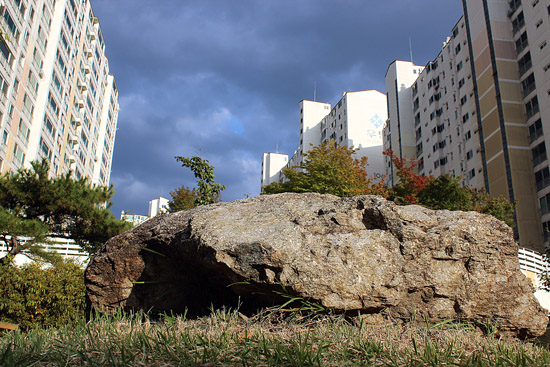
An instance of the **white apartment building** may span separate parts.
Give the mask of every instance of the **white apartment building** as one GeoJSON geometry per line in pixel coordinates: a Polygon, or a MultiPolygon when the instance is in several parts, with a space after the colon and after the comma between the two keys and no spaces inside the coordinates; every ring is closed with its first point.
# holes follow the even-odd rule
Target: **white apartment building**
{"type": "Polygon", "coordinates": [[[381,181],[384,174],[384,168],[382,132],[383,125],[387,118],[386,97],[383,93],[373,90],[365,91],[345,92],[341,100],[333,107],[328,103],[304,100],[300,101],[300,141],[299,146],[290,160],[286,155],[271,153],[264,153],[262,168],[262,187],[272,182],[285,180],[280,170],[286,167],[296,167],[303,163],[304,155],[315,146],[333,139],[338,145],[347,146],[352,146],[357,149],[356,158],[368,157],[367,175],[377,181],[381,181]],[[285,165],[281,165],[285,160],[289,160],[285,165]],[[271,171],[266,171],[269,166],[271,171]]]}
{"type": "Polygon", "coordinates": [[[169,201],[168,199],[163,197],[159,197],[149,201],[149,210],[148,214],[150,218],[154,217],[160,214],[167,212],[169,205],[169,201]]]}
{"type": "Polygon", "coordinates": [[[131,223],[135,226],[137,226],[151,218],[152,218],[160,214],[166,213],[168,211],[169,203],[169,199],[163,197],[159,197],[151,200],[148,204],[148,215],[131,214],[122,210],[121,213],[120,219],[131,223]]]}
{"type": "Polygon", "coordinates": [[[0,172],[14,171],[21,167],[29,167],[31,161],[46,158],[51,162],[53,176],[72,171],[76,178],[87,177],[92,184],[109,185],[111,165],[119,109],[117,88],[105,55],[105,46],[98,19],[94,15],[89,0],[2,0],[0,8],[0,28],[4,37],[0,44],[0,172]]]}
{"type": "MultiPolygon", "coordinates": [[[[543,251],[550,223],[550,177],[546,149],[550,128],[550,53],[546,43],[550,41],[550,0],[515,0],[510,4],[505,0],[463,0],[464,15],[457,23],[438,56],[417,75],[419,67],[409,62],[395,61],[389,68],[386,77],[390,115],[384,130],[384,145],[405,158],[415,157],[419,160],[418,173],[436,176],[443,174],[460,176],[463,184],[485,189],[493,196],[504,196],[518,203],[516,211],[516,237],[523,247],[543,251]]],[[[394,184],[393,165],[386,157],[386,170],[389,185],[394,184]]]]}
{"type": "Polygon", "coordinates": [[[262,161],[262,165],[261,186],[265,186],[270,184],[274,182],[280,182],[282,179],[282,174],[281,170],[288,164],[288,155],[284,154],[276,153],[270,152],[272,153],[263,153],[262,161]]]}

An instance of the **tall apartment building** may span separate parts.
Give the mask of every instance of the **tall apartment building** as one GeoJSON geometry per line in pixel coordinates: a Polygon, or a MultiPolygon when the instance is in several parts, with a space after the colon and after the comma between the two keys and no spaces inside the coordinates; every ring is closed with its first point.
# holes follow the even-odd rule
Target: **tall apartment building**
{"type": "Polygon", "coordinates": [[[384,163],[382,153],[382,128],[387,117],[386,96],[382,93],[375,90],[365,90],[367,91],[345,92],[341,100],[333,107],[328,103],[304,100],[300,102],[300,140],[299,147],[286,165],[280,165],[289,156],[272,153],[264,153],[262,168],[262,186],[275,181],[282,181],[284,177],[279,170],[288,167],[295,167],[303,163],[304,154],[319,144],[333,140],[339,145],[346,146],[352,146],[357,149],[356,158],[368,157],[368,165],[367,170],[368,176],[380,182],[384,174],[384,163]],[[268,174],[267,167],[279,168],[275,173],[273,168],[268,174]]]}
{"type": "MultiPolygon", "coordinates": [[[[550,176],[546,151],[546,144],[550,137],[550,48],[546,45],[550,40],[550,5],[548,0],[515,0],[510,4],[505,0],[463,0],[464,15],[453,29],[452,34],[445,42],[439,55],[423,69],[413,82],[408,82],[415,76],[409,72],[396,73],[400,65],[408,63],[398,61],[390,65],[386,80],[387,85],[400,85],[400,91],[388,87],[388,101],[399,99],[400,107],[410,112],[398,119],[397,109],[390,107],[390,116],[384,130],[385,147],[394,149],[399,144],[408,148],[402,151],[405,158],[417,157],[420,162],[418,169],[420,173],[437,177],[442,174],[460,175],[463,184],[485,189],[493,196],[504,196],[519,203],[516,210],[517,238],[523,247],[542,251],[550,222],[550,176]],[[411,152],[410,131],[414,131],[415,151],[411,152]],[[410,96],[401,101],[399,95],[410,96]]],[[[393,164],[386,159],[386,172],[391,177],[393,164]]],[[[416,66],[409,64],[407,69],[419,71],[416,66]]]]}
{"type": "Polygon", "coordinates": [[[105,46],[98,19],[94,15],[89,0],[2,0],[0,4],[0,28],[2,35],[0,48],[0,172],[14,171],[21,167],[28,167],[30,162],[45,157],[51,162],[53,176],[72,171],[76,178],[87,177],[92,184],[109,185],[111,165],[119,109],[117,88],[105,55],[105,46]]]}

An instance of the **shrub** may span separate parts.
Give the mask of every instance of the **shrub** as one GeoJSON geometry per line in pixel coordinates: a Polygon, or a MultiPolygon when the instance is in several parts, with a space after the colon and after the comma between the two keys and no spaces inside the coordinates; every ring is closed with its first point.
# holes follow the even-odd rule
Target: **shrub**
{"type": "Polygon", "coordinates": [[[34,262],[20,267],[9,265],[0,266],[0,321],[9,322],[19,324],[21,329],[58,327],[84,318],[85,299],[84,270],[76,263],[66,260],[59,259],[46,266],[42,263],[34,262]]]}

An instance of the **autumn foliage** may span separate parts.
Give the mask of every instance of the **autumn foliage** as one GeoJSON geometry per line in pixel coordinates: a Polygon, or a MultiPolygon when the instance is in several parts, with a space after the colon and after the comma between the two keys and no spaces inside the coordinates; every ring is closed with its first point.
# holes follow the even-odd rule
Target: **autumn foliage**
{"type": "Polygon", "coordinates": [[[396,185],[394,185],[390,193],[390,198],[400,205],[415,204],[419,204],[418,196],[434,178],[430,176],[426,177],[416,174],[415,170],[418,165],[418,161],[413,158],[409,160],[397,157],[392,150],[387,150],[382,153],[390,157],[396,170],[399,181],[396,185]]]}
{"type": "Polygon", "coordinates": [[[414,173],[418,163],[415,159],[408,160],[397,157],[390,149],[383,153],[390,157],[397,171],[399,182],[389,190],[389,198],[400,205],[417,204],[433,209],[439,209],[473,211],[492,215],[505,222],[511,227],[515,226],[514,216],[516,203],[510,201],[504,197],[493,197],[483,190],[477,190],[460,184],[460,178],[448,175],[442,175],[436,178],[429,176],[425,177],[414,173]]]}
{"type": "Polygon", "coordinates": [[[304,163],[296,167],[282,169],[287,179],[284,183],[273,183],[262,188],[262,194],[272,194],[284,192],[294,192],[298,193],[309,192],[315,192],[325,194],[330,194],[345,197],[368,194],[387,196],[387,189],[380,183],[373,183],[372,179],[367,177],[367,157],[359,159],[354,156],[357,150],[352,147],[340,146],[336,145],[333,140],[312,148],[309,152],[304,154],[304,163]]]}

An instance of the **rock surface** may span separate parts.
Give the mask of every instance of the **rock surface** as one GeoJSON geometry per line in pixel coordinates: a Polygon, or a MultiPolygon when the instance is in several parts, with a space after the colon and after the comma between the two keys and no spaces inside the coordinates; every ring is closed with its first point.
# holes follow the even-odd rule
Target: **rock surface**
{"type": "Polygon", "coordinates": [[[316,194],[279,194],[223,203],[156,217],[133,229],[109,240],[85,270],[88,309],[102,310],[116,308],[182,312],[187,309],[190,314],[204,314],[211,306],[234,305],[239,302],[249,310],[285,302],[280,295],[282,283],[288,293],[342,312],[384,313],[403,319],[426,317],[432,321],[458,318],[482,324],[488,321],[495,323],[502,334],[531,337],[544,334],[548,320],[547,313],[536,301],[531,284],[520,271],[517,254],[518,247],[508,226],[493,217],[473,212],[434,211],[418,206],[398,206],[380,197],[366,196],[347,198],[316,194]]]}

